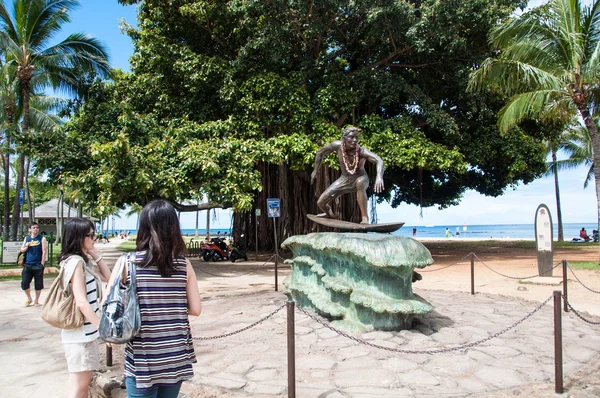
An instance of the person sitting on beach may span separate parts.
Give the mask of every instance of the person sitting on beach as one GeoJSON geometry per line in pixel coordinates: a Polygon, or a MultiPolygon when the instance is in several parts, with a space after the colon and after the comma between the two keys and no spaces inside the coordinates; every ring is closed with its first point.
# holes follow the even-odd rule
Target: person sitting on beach
{"type": "Polygon", "coordinates": [[[591,239],[587,234],[587,230],[586,232],[585,228],[582,228],[580,232],[580,237],[586,241],[586,242],[590,240],[591,239]]]}

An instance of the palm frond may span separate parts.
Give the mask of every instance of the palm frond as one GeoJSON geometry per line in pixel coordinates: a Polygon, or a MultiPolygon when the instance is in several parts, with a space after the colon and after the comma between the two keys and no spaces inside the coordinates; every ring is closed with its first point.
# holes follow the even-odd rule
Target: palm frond
{"type": "Polygon", "coordinates": [[[79,6],[79,2],[75,0],[24,0],[31,2],[30,6],[29,14],[25,25],[27,29],[23,38],[31,47],[36,52],[41,50],[45,44],[57,33],[61,30],[63,25],[70,21],[69,13],[79,6]]]}
{"type": "Polygon", "coordinates": [[[532,91],[537,89],[546,90],[557,90],[565,86],[560,79],[548,72],[526,63],[515,61],[502,59],[488,58],[482,63],[481,67],[472,73],[470,79],[467,90],[472,91],[479,92],[489,85],[495,91],[508,95],[512,95],[519,92],[528,91],[532,91]]]}
{"type": "Polygon", "coordinates": [[[594,180],[595,176],[593,163],[592,163],[589,168],[588,171],[586,178],[583,185],[584,189],[588,186],[590,182],[594,180]]]}
{"type": "Polygon", "coordinates": [[[563,97],[563,92],[559,90],[539,90],[537,91],[527,92],[515,95],[509,101],[500,111],[498,115],[498,127],[500,131],[505,132],[516,126],[524,119],[545,119],[544,112],[550,103],[563,97]]]}

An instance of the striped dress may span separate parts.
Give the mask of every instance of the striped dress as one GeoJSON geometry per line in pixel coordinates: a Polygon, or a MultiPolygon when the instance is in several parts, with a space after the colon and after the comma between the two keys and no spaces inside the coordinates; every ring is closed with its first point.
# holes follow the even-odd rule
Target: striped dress
{"type": "MultiPolygon", "coordinates": [[[[186,261],[185,257],[179,255],[174,261],[176,272],[170,277],[162,277],[156,266],[136,267],[137,279],[137,290],[141,315],[141,328],[139,333],[132,342],[127,343],[125,351],[125,377],[135,377],[137,388],[143,390],[158,386],[169,386],[193,377],[192,363],[196,362],[191,332],[188,319],[186,286],[187,282],[186,261]]],[[[139,262],[143,257],[145,252],[138,252],[135,257],[139,262]]]]}

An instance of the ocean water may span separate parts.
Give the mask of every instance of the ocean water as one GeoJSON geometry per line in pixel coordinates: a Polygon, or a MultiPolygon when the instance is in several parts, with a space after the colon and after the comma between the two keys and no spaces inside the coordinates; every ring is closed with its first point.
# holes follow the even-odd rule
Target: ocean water
{"type": "MultiPolygon", "coordinates": [[[[467,225],[466,233],[464,230],[464,225],[417,225],[406,225],[394,233],[395,235],[412,236],[412,231],[413,227],[417,227],[417,237],[428,238],[445,238],[445,229],[449,228],[453,238],[456,238],[456,228],[459,227],[459,238],[464,239],[503,239],[507,238],[518,239],[535,239],[534,232],[534,223],[529,224],[510,224],[488,225],[467,225]]],[[[597,224],[589,223],[578,224],[574,223],[563,224],[564,237],[566,241],[579,237],[579,232],[582,227],[586,228],[588,235],[592,236],[592,231],[597,228],[597,224]]],[[[219,232],[226,235],[229,233],[229,229],[210,229],[211,236],[215,236],[219,232]]],[[[182,229],[182,233],[186,236],[195,236],[195,229],[182,229]]],[[[205,229],[198,229],[198,235],[200,239],[204,238],[206,234],[205,229]]],[[[556,223],[553,227],[554,238],[556,241],[558,233],[556,223]]],[[[135,230],[129,230],[130,233],[135,233],[135,230]]]]}
{"type": "MultiPolygon", "coordinates": [[[[535,239],[535,228],[533,223],[529,224],[510,224],[488,225],[466,225],[466,232],[463,225],[446,225],[424,226],[405,225],[393,234],[405,236],[412,236],[412,231],[413,227],[417,227],[417,237],[428,238],[445,238],[445,229],[449,228],[453,238],[456,238],[457,226],[459,229],[459,238],[474,239],[504,239],[508,238],[517,239],[535,239]]],[[[563,225],[564,240],[570,240],[573,238],[579,238],[579,232],[583,226],[591,237],[593,230],[597,229],[597,224],[589,223],[578,224],[574,223],[567,223],[563,225]]],[[[558,226],[554,223],[553,230],[554,241],[558,235],[558,226]]]]}

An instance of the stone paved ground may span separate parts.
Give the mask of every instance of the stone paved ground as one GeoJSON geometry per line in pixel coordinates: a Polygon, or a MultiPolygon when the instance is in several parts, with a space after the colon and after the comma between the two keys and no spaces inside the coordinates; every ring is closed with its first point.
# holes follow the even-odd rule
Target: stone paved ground
{"type": "MultiPolygon", "coordinates": [[[[543,397],[554,396],[552,308],[548,305],[512,331],[479,346],[444,354],[401,354],[364,346],[339,336],[296,311],[297,397],[435,397],[439,396],[512,397],[516,396],[543,397]]],[[[434,305],[435,312],[423,318],[414,330],[396,333],[376,332],[362,335],[365,340],[381,345],[414,350],[430,349],[472,342],[502,330],[535,309],[556,287],[537,288],[527,285],[529,291],[520,291],[518,281],[506,281],[511,297],[499,294],[500,280],[482,278],[486,275],[478,271],[477,291],[489,291],[472,296],[454,289],[468,290],[468,265],[429,274],[414,290],[434,305]],[[436,290],[435,286],[446,286],[447,291],[436,290]]],[[[286,339],[285,309],[257,327],[231,337],[195,343],[198,356],[195,379],[185,384],[180,397],[287,396],[286,339]]],[[[24,308],[18,281],[0,282],[0,397],[64,397],[67,374],[59,332],[39,319],[39,308],[24,308]]],[[[286,299],[282,294],[273,292],[273,266],[261,263],[224,263],[210,264],[194,261],[205,306],[203,314],[193,320],[194,335],[198,337],[222,334],[251,324],[277,308],[286,299]]],[[[563,316],[565,389],[570,397],[600,397],[600,326],[585,323],[571,313],[563,316]]],[[[116,347],[113,368],[99,374],[94,384],[94,396],[124,397],[124,390],[118,389],[122,366],[122,352],[116,347]]],[[[598,306],[584,307],[595,302],[596,295],[576,287],[572,288],[574,306],[598,315],[598,306]]],[[[114,261],[119,255],[114,249],[116,241],[99,247],[104,257],[114,261]]],[[[596,272],[582,273],[592,288],[599,289],[596,272]]],[[[529,275],[530,270],[509,269],[508,274],[529,275]]],[[[279,283],[290,269],[282,267],[279,283]]],[[[600,317],[587,316],[593,321],[600,322],[600,317]]]]}
{"type": "MultiPolygon", "coordinates": [[[[296,385],[298,397],[409,397],[516,396],[545,397],[554,395],[554,357],[552,300],[550,303],[514,329],[484,343],[456,351],[435,354],[419,353],[403,354],[367,346],[338,335],[302,313],[296,312],[296,385]]],[[[185,395],[203,397],[240,396],[269,397],[287,395],[286,308],[272,318],[249,330],[230,337],[213,340],[196,341],[197,363],[195,367],[196,375],[184,388],[185,395]]],[[[435,312],[421,318],[413,330],[397,332],[372,332],[359,336],[365,341],[385,347],[407,350],[424,351],[469,344],[488,337],[513,324],[534,310],[540,304],[504,296],[436,291],[422,291],[422,296],[433,304],[435,312]]],[[[242,328],[260,319],[279,307],[286,299],[281,293],[261,293],[206,301],[202,316],[193,320],[192,326],[195,337],[216,336],[242,328]]],[[[573,315],[565,315],[563,319],[564,365],[565,381],[570,397],[600,397],[600,384],[578,383],[578,377],[600,370],[596,366],[600,355],[600,326],[589,325],[573,315]]],[[[115,352],[115,360],[122,364],[122,355],[115,352]]],[[[599,317],[589,316],[589,320],[600,321],[599,317]]]]}

